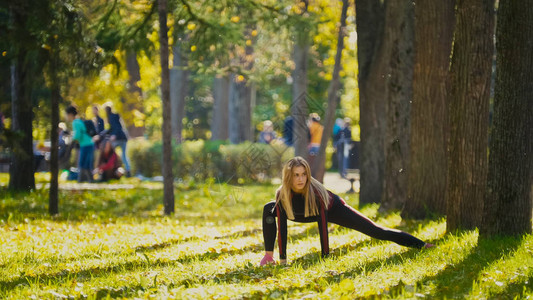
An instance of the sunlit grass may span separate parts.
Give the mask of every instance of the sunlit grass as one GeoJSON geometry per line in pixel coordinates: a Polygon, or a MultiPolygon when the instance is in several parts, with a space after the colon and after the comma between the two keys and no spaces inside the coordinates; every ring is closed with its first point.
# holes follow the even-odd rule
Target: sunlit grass
{"type": "MultiPolygon", "coordinates": [[[[319,258],[320,246],[316,224],[298,224],[289,222],[288,265],[259,267],[258,263],[263,254],[261,215],[263,205],[272,199],[275,186],[263,185],[236,187],[189,183],[178,185],[176,191],[176,214],[170,218],[162,216],[162,191],[157,184],[130,189],[62,190],[60,196],[60,215],[52,218],[47,215],[47,189],[41,188],[27,194],[13,194],[0,189],[0,298],[16,299],[37,298],[80,298],[97,299],[105,297],[199,299],[252,298],[316,298],[320,299],[357,298],[519,298],[533,295],[533,236],[478,241],[477,231],[468,231],[446,236],[444,219],[422,221],[402,220],[398,213],[378,214],[377,206],[366,206],[360,210],[382,225],[401,229],[438,244],[435,249],[421,250],[405,248],[389,242],[377,241],[355,231],[330,225],[331,256],[326,259],[319,258]]],[[[357,197],[344,195],[351,205],[357,206],[357,197]]],[[[141,186],[135,179],[120,182],[141,186]]],[[[46,178],[37,178],[43,184],[46,178]]]]}

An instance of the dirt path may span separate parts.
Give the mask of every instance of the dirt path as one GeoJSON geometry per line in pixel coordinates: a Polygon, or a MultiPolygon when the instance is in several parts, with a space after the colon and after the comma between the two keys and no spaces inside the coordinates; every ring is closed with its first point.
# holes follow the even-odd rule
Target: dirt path
{"type": "MultiPolygon", "coordinates": [[[[346,179],[341,178],[338,173],[329,172],[324,175],[324,185],[330,190],[335,193],[342,193],[347,192],[350,188],[350,182],[346,179]]],[[[356,179],[354,183],[354,188],[357,193],[359,190],[359,174],[349,174],[347,178],[352,178],[356,179]]]]}
{"type": "MultiPolygon", "coordinates": [[[[63,190],[109,190],[132,189],[136,188],[155,189],[162,189],[162,183],[158,182],[149,182],[107,183],[88,183],[66,182],[61,182],[59,188],[63,190]]],[[[344,193],[350,189],[350,182],[346,179],[341,178],[338,173],[329,172],[325,174],[324,181],[324,185],[330,190],[335,193],[344,193]]],[[[359,191],[359,174],[349,174],[348,178],[355,178],[354,186],[355,192],[359,191]]],[[[36,186],[37,189],[48,188],[50,184],[46,183],[38,183],[36,186]]]]}

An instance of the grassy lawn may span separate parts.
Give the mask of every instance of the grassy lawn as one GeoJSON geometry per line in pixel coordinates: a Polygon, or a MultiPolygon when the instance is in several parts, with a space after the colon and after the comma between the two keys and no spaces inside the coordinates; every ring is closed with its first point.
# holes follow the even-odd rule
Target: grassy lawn
{"type": "MultiPolygon", "coordinates": [[[[60,216],[53,218],[47,217],[47,190],[37,190],[29,194],[13,195],[0,188],[0,298],[16,299],[41,298],[86,298],[93,299],[110,297],[198,299],[259,298],[435,298],[524,298],[533,296],[533,236],[506,238],[478,242],[476,231],[468,231],[453,235],[445,235],[445,220],[410,221],[401,219],[398,213],[378,214],[376,205],[363,207],[361,211],[383,225],[408,231],[423,239],[436,242],[437,248],[422,251],[402,247],[392,243],[372,240],[358,232],[330,225],[330,244],[333,254],[325,260],[319,258],[320,246],[316,224],[289,223],[288,266],[259,267],[258,263],[263,255],[261,220],[262,205],[273,198],[274,185],[257,185],[235,188],[225,187],[213,189],[206,185],[178,185],[176,192],[176,214],[170,218],[162,216],[162,191],[155,183],[153,188],[138,188],[123,190],[61,191],[60,216]]],[[[352,205],[357,207],[358,197],[342,195],[352,205]]]]}

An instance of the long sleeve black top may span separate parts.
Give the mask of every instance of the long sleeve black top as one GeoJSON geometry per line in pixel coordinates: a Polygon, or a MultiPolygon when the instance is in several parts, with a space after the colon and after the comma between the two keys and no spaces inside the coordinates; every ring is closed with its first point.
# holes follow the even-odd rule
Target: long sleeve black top
{"type": "MultiPolygon", "coordinates": [[[[317,222],[319,231],[322,254],[323,258],[329,254],[329,245],[327,223],[327,209],[317,194],[315,198],[319,205],[319,214],[315,216],[311,216],[305,217],[305,197],[301,194],[292,193],[292,200],[291,198],[294,217],[292,221],[306,223],[317,222]]],[[[286,259],[287,231],[287,221],[288,217],[281,204],[276,206],[276,211],[278,223],[278,243],[281,259],[286,259]]],[[[335,195],[328,191],[330,199],[335,195]]]]}

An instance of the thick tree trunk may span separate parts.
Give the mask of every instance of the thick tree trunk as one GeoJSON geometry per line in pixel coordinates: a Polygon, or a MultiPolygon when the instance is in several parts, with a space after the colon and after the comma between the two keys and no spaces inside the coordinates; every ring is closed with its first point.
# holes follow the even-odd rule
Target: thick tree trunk
{"type": "Polygon", "coordinates": [[[307,58],[309,51],[309,46],[306,44],[300,45],[295,43],[293,53],[293,58],[295,67],[292,73],[293,82],[292,85],[292,98],[291,113],[293,122],[292,131],[292,136],[295,156],[307,157],[307,146],[309,143],[309,139],[307,125],[307,117],[308,113],[307,100],[307,58]]]}
{"type": "MultiPolygon", "coordinates": [[[[142,106],[143,98],[142,90],[137,83],[141,80],[140,67],[137,58],[137,53],[133,50],[128,50],[126,57],[126,67],[128,71],[129,77],[129,85],[128,92],[132,95],[133,101],[128,101],[127,105],[127,109],[131,114],[134,110],[138,110],[139,112],[143,112],[143,104],[142,106]]],[[[144,125],[139,127],[135,126],[134,120],[130,120],[127,128],[129,136],[134,137],[139,137],[144,135],[145,128],[144,125]]]]}
{"type": "Polygon", "coordinates": [[[32,86],[31,73],[29,65],[32,63],[27,60],[26,53],[21,49],[12,68],[12,72],[11,76],[12,84],[12,127],[13,132],[17,133],[13,146],[11,163],[9,168],[10,172],[9,189],[20,191],[29,191],[35,188],[34,171],[33,143],[32,132],[32,123],[33,117],[31,96],[32,86]]]}
{"type": "Polygon", "coordinates": [[[319,152],[313,166],[314,176],[318,181],[323,182],[325,172],[326,148],[329,141],[335,120],[335,114],[338,103],[340,99],[339,93],[341,85],[339,73],[342,67],[341,64],[342,53],[344,46],[344,42],[346,23],[347,11],[349,4],[349,0],[343,0],[340,22],[339,32],[337,44],[337,51],[335,56],[335,60],[332,78],[328,91],[328,104],[324,124],[325,124],[321,141],[319,152]]]}
{"type": "Polygon", "coordinates": [[[384,14],[385,9],[380,0],[357,0],[355,5],[356,15],[356,22],[358,37],[359,93],[361,142],[360,177],[361,184],[359,201],[360,205],[379,202],[382,196],[384,175],[384,150],[383,139],[385,124],[386,66],[386,60],[389,49],[383,38],[384,14]]]}
{"type": "Polygon", "coordinates": [[[163,138],[163,159],[162,170],[164,185],[164,213],[167,215],[174,213],[174,192],[172,166],[172,153],[171,116],[169,68],[169,48],[168,39],[167,16],[167,0],[158,0],[159,27],[160,29],[159,35],[160,47],[161,80],[161,88],[163,115],[163,124],[162,128],[163,138]]]}
{"type": "Polygon", "coordinates": [[[170,71],[170,92],[171,110],[172,136],[177,143],[181,143],[183,138],[182,136],[183,124],[182,122],[185,115],[185,101],[188,94],[189,86],[189,70],[187,68],[188,63],[181,50],[180,45],[176,42],[173,48],[174,55],[173,58],[173,67],[170,71]]]}
{"type": "Polygon", "coordinates": [[[446,210],[445,198],[446,180],[446,149],[447,113],[447,90],[449,86],[449,68],[454,22],[454,0],[445,0],[439,1],[421,0],[415,2],[415,61],[413,77],[413,99],[411,109],[411,129],[408,192],[408,197],[402,215],[403,217],[424,218],[432,213],[445,214],[446,210]]]}
{"type": "Polygon", "coordinates": [[[229,109],[230,78],[227,76],[217,76],[214,78],[213,91],[214,105],[213,110],[213,114],[211,128],[212,135],[210,140],[227,140],[229,137],[229,124],[228,126],[229,109]]]}
{"type": "Polygon", "coordinates": [[[58,45],[56,44],[52,53],[50,64],[51,92],[51,126],[50,137],[51,141],[50,160],[50,168],[51,174],[49,194],[49,213],[53,216],[59,214],[58,183],[59,168],[58,161],[58,141],[59,137],[58,135],[59,113],[60,91],[60,85],[57,71],[58,73],[58,45]]]}
{"type": "Polygon", "coordinates": [[[456,22],[450,74],[451,80],[448,117],[450,128],[448,144],[447,184],[446,193],[447,215],[447,230],[451,232],[461,229],[473,229],[480,224],[487,177],[487,162],[489,103],[492,67],[492,61],[494,50],[493,40],[494,26],[494,0],[458,0],[456,8],[456,22]]]}
{"type": "Polygon", "coordinates": [[[380,206],[380,210],[393,210],[402,209],[407,197],[408,174],[407,170],[409,163],[410,102],[412,98],[412,84],[414,52],[414,6],[411,1],[397,0],[389,0],[387,4],[385,22],[385,39],[390,46],[388,72],[387,93],[385,109],[386,113],[386,127],[384,144],[385,154],[384,188],[380,206]]]}
{"type": "MultiPolygon", "coordinates": [[[[308,157],[308,152],[307,148],[309,143],[308,129],[307,125],[308,109],[307,100],[308,102],[307,85],[308,83],[307,76],[309,45],[309,33],[308,28],[295,28],[295,39],[293,49],[293,59],[295,67],[292,73],[292,95],[291,114],[293,121],[293,144],[295,152],[295,156],[308,157]]],[[[301,15],[307,13],[308,0],[300,0],[304,5],[301,15]]]]}
{"type": "Polygon", "coordinates": [[[497,20],[496,41],[497,62],[493,120],[490,142],[490,149],[487,188],[487,192],[484,203],[483,221],[480,225],[480,235],[485,236],[508,235],[519,235],[532,232],[533,168],[533,57],[533,0],[525,1],[500,1],[497,20]]]}
{"type": "Polygon", "coordinates": [[[293,145],[295,149],[295,156],[299,156],[307,158],[308,154],[307,146],[309,145],[308,129],[306,121],[308,116],[307,93],[307,65],[309,46],[306,44],[295,44],[293,51],[293,59],[295,64],[295,68],[292,74],[293,81],[292,86],[292,98],[291,113],[293,120],[293,145]]]}

